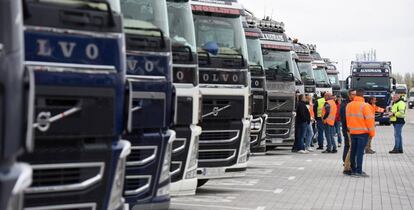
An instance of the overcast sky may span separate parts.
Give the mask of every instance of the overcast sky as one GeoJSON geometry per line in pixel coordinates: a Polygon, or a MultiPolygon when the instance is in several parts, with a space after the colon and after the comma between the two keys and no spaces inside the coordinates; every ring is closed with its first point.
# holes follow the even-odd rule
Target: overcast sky
{"type": "Polygon", "coordinates": [[[258,17],[262,18],[265,12],[268,17],[273,13],[273,19],[284,22],[286,26],[288,36],[299,39],[301,43],[312,43],[317,45],[317,48],[323,57],[328,57],[338,62],[337,68],[347,76],[349,73],[350,60],[355,60],[355,54],[370,50],[372,48],[377,50],[377,56],[378,60],[388,60],[392,61],[393,71],[402,73],[409,72],[414,72],[414,0],[286,0],[282,1],[278,0],[239,0],[246,8],[250,10],[258,17]]]}

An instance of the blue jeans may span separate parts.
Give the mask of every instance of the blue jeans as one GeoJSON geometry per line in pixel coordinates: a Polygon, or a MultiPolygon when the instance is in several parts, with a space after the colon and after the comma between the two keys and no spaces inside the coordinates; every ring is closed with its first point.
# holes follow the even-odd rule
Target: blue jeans
{"type": "Polygon", "coordinates": [[[336,150],[336,145],[334,137],[335,131],[335,127],[333,126],[331,126],[327,124],[325,124],[325,134],[327,141],[327,150],[333,151],[331,150],[336,150]]]}
{"type": "Polygon", "coordinates": [[[394,124],[394,130],[395,144],[394,149],[397,150],[403,150],[403,144],[402,133],[402,129],[404,125],[405,124],[394,124]]]}
{"type": "Polygon", "coordinates": [[[324,141],[324,124],[322,120],[323,119],[317,119],[316,122],[317,120],[317,125],[318,139],[318,143],[319,147],[323,147],[324,141]]]}
{"type": "Polygon", "coordinates": [[[297,132],[297,136],[294,143],[293,150],[305,150],[304,140],[306,135],[307,129],[308,124],[306,123],[297,123],[297,125],[296,129],[298,129],[297,132]]]}
{"type": "Polygon", "coordinates": [[[363,158],[365,150],[368,140],[368,134],[360,134],[358,135],[351,135],[351,151],[350,155],[352,172],[355,173],[362,173],[363,158]]]}
{"type": "Polygon", "coordinates": [[[310,124],[307,126],[305,138],[305,147],[307,148],[311,146],[312,139],[314,135],[313,129],[312,127],[312,123],[308,123],[310,124]]]}
{"type": "Polygon", "coordinates": [[[339,144],[342,144],[342,140],[341,129],[341,122],[337,121],[335,123],[335,132],[337,135],[337,139],[339,144]]]}

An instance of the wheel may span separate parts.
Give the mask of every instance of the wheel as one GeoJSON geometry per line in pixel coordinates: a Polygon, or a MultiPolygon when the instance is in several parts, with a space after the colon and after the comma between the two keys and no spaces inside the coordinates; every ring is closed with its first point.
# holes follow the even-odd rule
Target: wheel
{"type": "Polygon", "coordinates": [[[204,185],[208,182],[209,179],[200,179],[202,180],[198,179],[197,182],[198,180],[197,184],[197,188],[198,188],[204,185]]]}

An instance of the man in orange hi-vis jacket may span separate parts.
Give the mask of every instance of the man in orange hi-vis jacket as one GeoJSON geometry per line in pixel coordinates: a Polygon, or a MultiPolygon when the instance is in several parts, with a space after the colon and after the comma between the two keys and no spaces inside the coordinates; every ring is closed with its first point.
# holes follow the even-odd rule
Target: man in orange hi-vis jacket
{"type": "Polygon", "coordinates": [[[361,89],[357,91],[356,96],[353,101],[348,104],[346,108],[346,117],[348,130],[351,135],[351,161],[352,175],[359,177],[369,177],[366,173],[362,171],[364,151],[369,138],[373,138],[375,135],[375,117],[369,104],[365,102],[364,97],[364,90],[361,89]]]}
{"type": "MultiPolygon", "coordinates": [[[[375,96],[371,96],[368,102],[372,111],[372,112],[374,115],[374,117],[376,113],[384,113],[385,111],[386,110],[382,108],[377,106],[377,104],[376,106],[377,100],[375,96]]],[[[372,148],[371,146],[373,138],[369,138],[367,145],[365,149],[365,153],[368,154],[372,154],[376,153],[372,148]]]]}
{"type": "Polygon", "coordinates": [[[324,125],[325,130],[325,134],[327,141],[327,149],[321,153],[337,153],[337,150],[335,141],[334,137],[335,131],[335,122],[336,116],[337,110],[338,112],[337,106],[331,93],[326,93],[325,95],[326,101],[324,107],[323,105],[322,114],[322,118],[324,125]]]}

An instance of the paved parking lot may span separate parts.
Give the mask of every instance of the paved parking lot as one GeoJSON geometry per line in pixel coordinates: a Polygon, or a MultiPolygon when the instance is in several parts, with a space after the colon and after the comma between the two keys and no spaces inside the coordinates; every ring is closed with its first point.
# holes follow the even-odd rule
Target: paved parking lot
{"type": "Polygon", "coordinates": [[[414,209],[414,111],[410,110],[407,124],[404,129],[404,155],[391,155],[387,152],[393,148],[393,133],[392,126],[377,127],[377,136],[372,147],[378,152],[373,155],[366,155],[364,170],[372,177],[368,178],[356,178],[342,175],[342,167],[341,152],[337,154],[321,154],[320,151],[307,154],[293,154],[287,149],[279,149],[271,152],[266,155],[257,155],[252,157],[249,162],[249,166],[246,177],[233,179],[212,180],[198,190],[196,196],[178,197],[172,199],[171,209],[177,210],[182,209],[194,210],[209,209],[232,210],[262,210],[285,209],[380,209],[414,209]]]}

